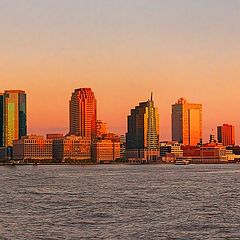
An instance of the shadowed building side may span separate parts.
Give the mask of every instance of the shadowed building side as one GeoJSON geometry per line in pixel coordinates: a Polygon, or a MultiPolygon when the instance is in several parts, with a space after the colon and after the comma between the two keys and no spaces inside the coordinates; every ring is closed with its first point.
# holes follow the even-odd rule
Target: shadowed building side
{"type": "Polygon", "coordinates": [[[128,116],[128,129],[126,137],[127,158],[143,158],[148,160],[157,159],[159,156],[159,117],[157,108],[155,108],[153,100],[151,95],[151,99],[146,102],[141,103],[133,109],[131,111],[131,115],[128,116]]]}

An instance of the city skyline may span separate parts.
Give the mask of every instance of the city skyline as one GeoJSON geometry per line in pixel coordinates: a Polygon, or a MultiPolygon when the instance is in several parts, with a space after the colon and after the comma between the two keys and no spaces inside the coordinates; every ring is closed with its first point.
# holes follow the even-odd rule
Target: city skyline
{"type": "MultiPolygon", "coordinates": [[[[69,102],[68,100],[68,125],[65,131],[60,132],[53,128],[48,131],[40,132],[42,131],[36,132],[31,132],[31,130],[27,132],[28,135],[32,135],[39,134],[43,135],[54,134],[60,134],[58,133],[65,135],[70,134],[74,134],[74,133],[70,131],[71,121],[71,108],[70,106],[71,100],[76,93],[81,90],[86,90],[91,92],[89,93],[82,93],[79,95],[85,95],[85,97],[90,96],[91,100],[93,96],[93,98],[95,102],[95,108],[94,113],[98,108],[96,103],[97,101],[94,92],[90,87],[81,87],[83,88],[79,88],[75,89],[70,100],[69,102]]],[[[212,127],[210,131],[207,134],[205,132],[204,125],[201,130],[201,135],[206,136],[206,140],[204,137],[202,139],[203,143],[208,142],[209,138],[209,137],[213,132],[217,137],[218,133],[218,128],[220,124],[217,125],[213,127],[212,127]]],[[[160,141],[169,141],[173,138],[172,133],[173,129],[172,128],[173,126],[172,119],[170,119],[170,128],[171,126],[169,138],[161,138],[161,131],[162,131],[161,127],[159,127],[160,131],[159,138],[160,141]]],[[[190,104],[184,99],[186,98],[181,97],[170,106],[171,110],[172,111],[173,111],[172,107],[178,104],[179,101],[183,101],[187,103],[185,104],[190,104]]],[[[23,90],[20,90],[13,89],[9,90],[4,90],[5,93],[10,92],[21,92],[25,94],[25,95],[29,95],[23,90]]],[[[126,131],[124,132],[114,132],[120,135],[125,135],[127,132],[127,125],[126,127],[126,131]]],[[[96,125],[100,120],[97,112],[94,118],[95,119],[96,117],[96,125]]],[[[234,125],[234,139],[238,139],[238,136],[236,136],[236,130],[234,125]]],[[[202,121],[202,104],[192,104],[195,105],[201,105],[201,123],[202,121]]],[[[232,124],[226,122],[226,121],[221,124],[224,125],[228,125],[232,126],[232,124]]],[[[161,117],[160,115],[159,120],[160,126],[161,126],[161,117]]],[[[82,103],[80,104],[82,104],[87,100],[81,99],[82,103]]],[[[97,124],[95,127],[96,133],[93,134],[97,134],[97,124]]],[[[1,98],[4,94],[0,92],[0,96],[1,98]]],[[[234,140],[236,145],[240,144],[238,142],[234,140]]],[[[82,135],[76,132],[75,135],[80,135],[78,136],[82,135]]],[[[153,92],[151,92],[151,100],[152,98],[153,92]]],[[[28,128],[29,130],[29,122],[27,122],[28,128]]],[[[3,99],[0,98],[0,104],[3,99]]],[[[125,118],[129,117],[129,113],[128,114],[125,118]]],[[[109,132],[112,132],[111,127],[109,132]]],[[[28,101],[27,100],[26,105],[28,105],[28,101]]],[[[109,124],[105,122],[105,124],[107,124],[108,125],[109,124]]],[[[131,109],[128,111],[131,112],[131,109]]],[[[156,108],[158,109],[157,105],[156,108]]],[[[144,101],[139,101],[142,102],[144,101]]],[[[172,118],[172,113],[171,116],[172,118]]]]}
{"type": "Polygon", "coordinates": [[[68,103],[69,93],[74,89],[80,87],[91,87],[95,93],[98,103],[98,118],[108,123],[111,132],[126,133],[126,118],[132,105],[147,98],[152,90],[155,94],[155,104],[158,108],[160,117],[160,136],[162,140],[171,138],[171,106],[179,97],[184,97],[192,102],[200,102],[203,106],[203,140],[207,141],[212,128],[216,135],[216,126],[226,123],[230,123],[236,127],[236,143],[240,144],[240,114],[237,110],[240,97],[238,90],[240,74],[239,67],[240,48],[238,43],[240,38],[239,28],[240,18],[238,11],[240,5],[239,1],[215,0],[192,1],[184,0],[180,2],[176,0],[151,2],[142,0],[122,1],[77,1],[73,0],[65,1],[13,1],[2,0],[0,4],[1,50],[1,58],[0,89],[24,89],[28,94],[28,114],[32,117],[28,124],[30,133],[64,132],[68,132],[68,103]],[[54,109],[48,102],[55,102],[54,109]]]}

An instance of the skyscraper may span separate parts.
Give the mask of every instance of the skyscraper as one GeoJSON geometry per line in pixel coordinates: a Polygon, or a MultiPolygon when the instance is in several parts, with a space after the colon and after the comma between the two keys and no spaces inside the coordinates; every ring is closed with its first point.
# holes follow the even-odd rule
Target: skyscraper
{"type": "Polygon", "coordinates": [[[3,93],[0,93],[0,147],[3,147],[4,146],[3,139],[3,132],[4,134],[3,129],[3,93]]]}
{"type": "Polygon", "coordinates": [[[95,139],[96,137],[97,132],[96,121],[97,110],[96,101],[94,94],[91,90],[91,88],[80,88],[75,90],[72,94],[69,106],[69,111],[70,129],[69,133],[72,135],[75,135],[83,137],[87,139],[95,139]]]}
{"type": "Polygon", "coordinates": [[[24,91],[18,90],[8,90],[4,92],[3,97],[3,107],[4,111],[3,118],[3,138],[4,146],[12,146],[13,144],[13,140],[15,140],[19,139],[23,136],[27,136],[26,112],[26,95],[24,91]]]}
{"type": "Polygon", "coordinates": [[[200,104],[196,104],[188,103],[184,98],[180,98],[176,103],[172,105],[172,139],[173,141],[177,141],[186,145],[196,145],[201,142],[202,138],[202,105],[200,104]]]}
{"type": "Polygon", "coordinates": [[[157,108],[154,107],[154,103],[151,94],[151,99],[146,102],[141,103],[133,109],[131,110],[131,114],[128,118],[128,131],[126,136],[127,150],[136,149],[143,149],[141,150],[148,149],[148,150],[155,149],[159,149],[159,117],[157,108]]]}
{"type": "Polygon", "coordinates": [[[218,142],[223,144],[223,146],[231,146],[235,145],[235,127],[231,125],[227,124],[223,124],[223,126],[218,126],[217,129],[218,142]]]}

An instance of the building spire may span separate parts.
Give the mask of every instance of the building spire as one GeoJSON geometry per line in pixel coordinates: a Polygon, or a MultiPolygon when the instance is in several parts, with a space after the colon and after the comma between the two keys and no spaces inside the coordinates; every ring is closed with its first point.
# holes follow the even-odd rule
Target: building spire
{"type": "Polygon", "coordinates": [[[153,101],[153,92],[151,92],[151,101],[153,101]]]}

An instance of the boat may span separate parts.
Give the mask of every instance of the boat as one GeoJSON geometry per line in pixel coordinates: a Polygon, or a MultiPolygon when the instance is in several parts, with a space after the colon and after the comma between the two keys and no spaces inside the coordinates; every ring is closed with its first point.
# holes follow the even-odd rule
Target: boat
{"type": "Polygon", "coordinates": [[[178,159],[175,161],[175,165],[187,165],[191,162],[187,159],[178,159]]]}

